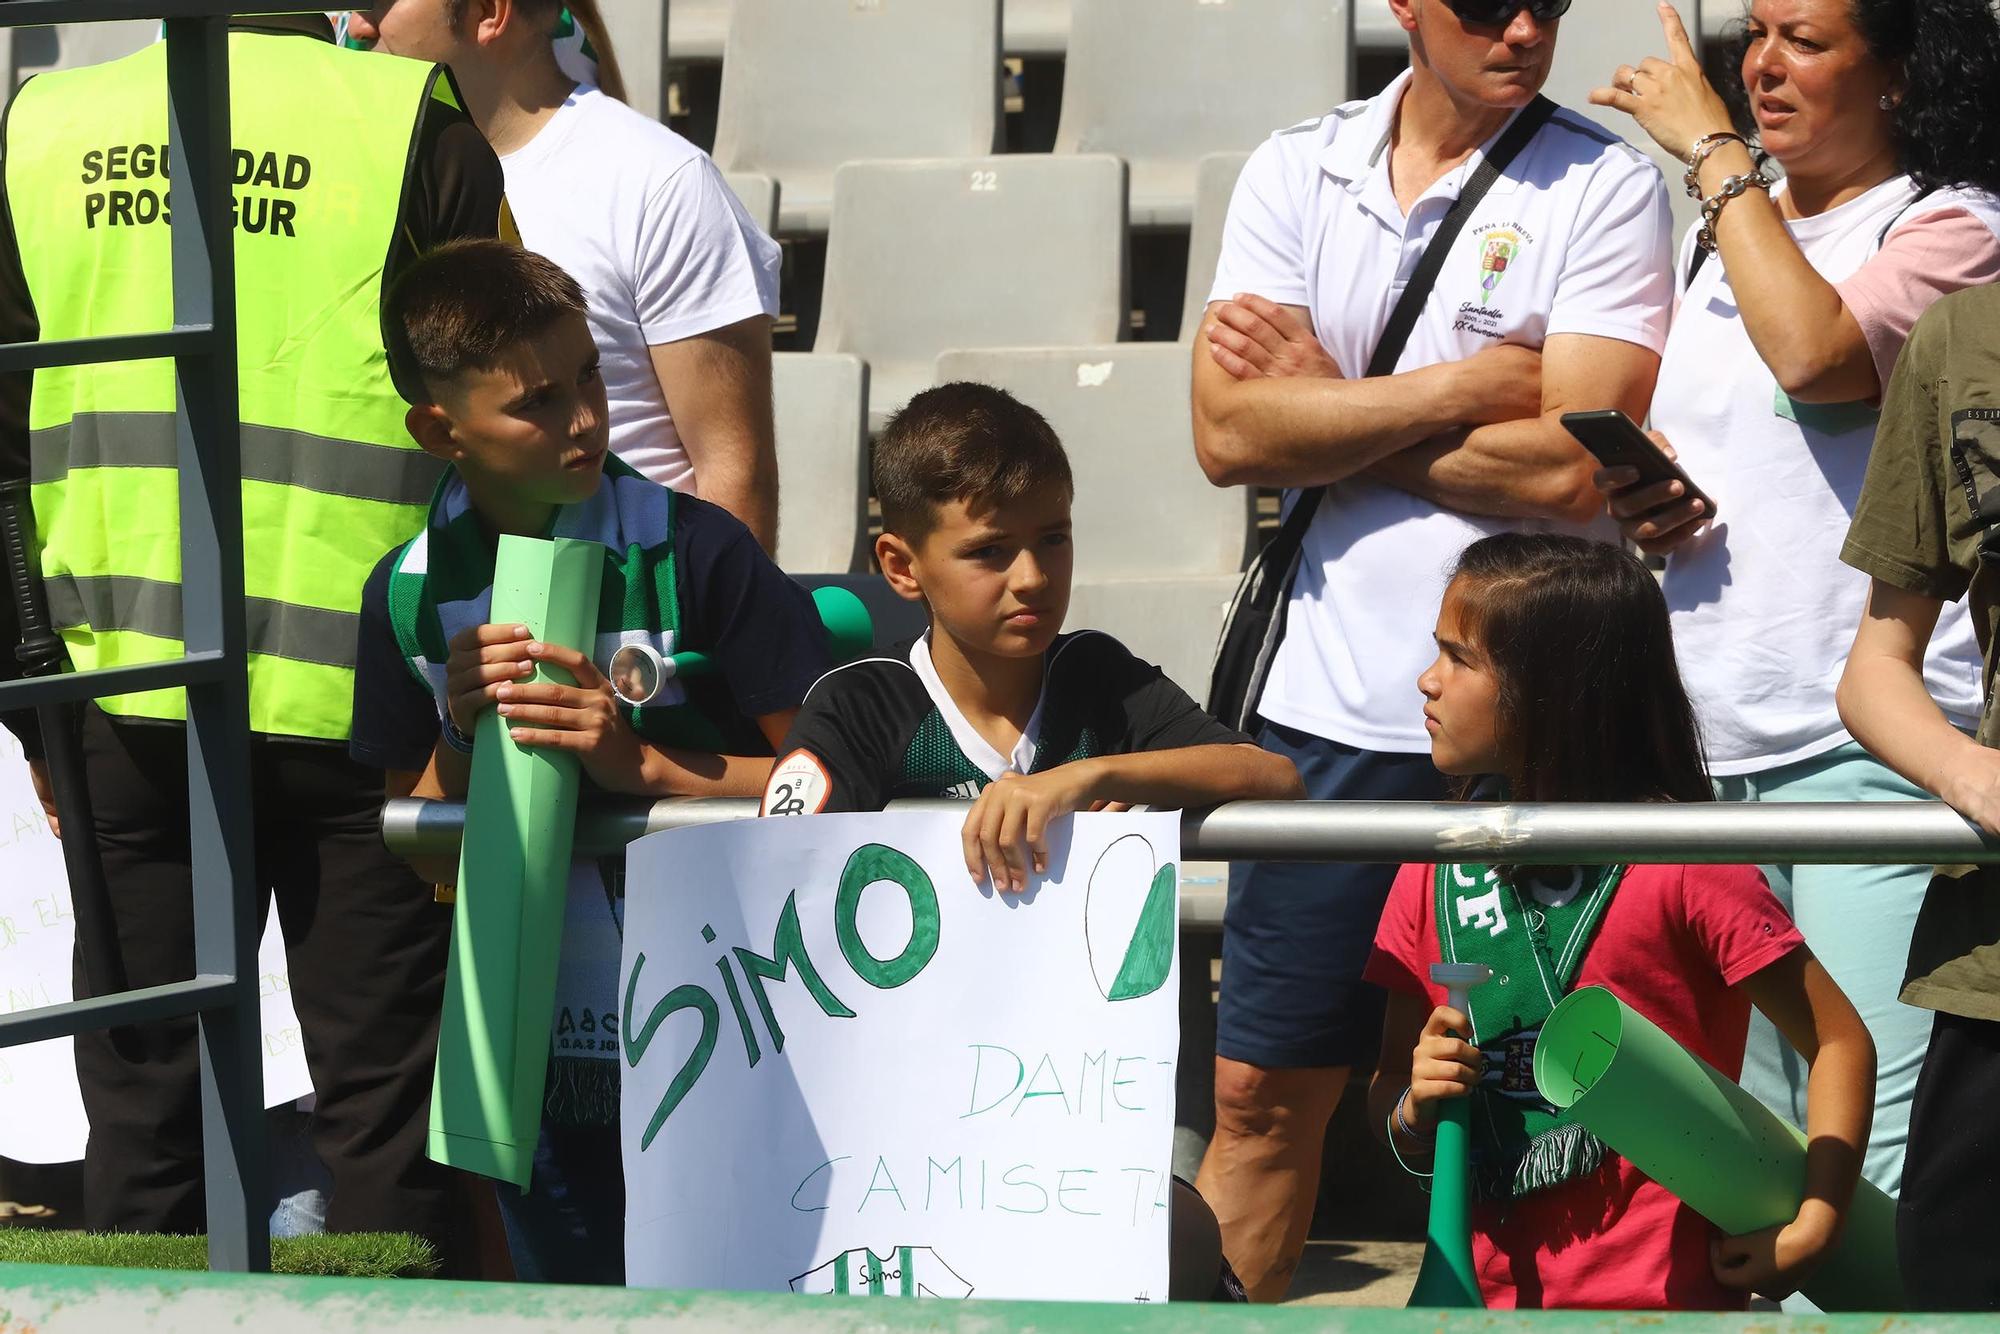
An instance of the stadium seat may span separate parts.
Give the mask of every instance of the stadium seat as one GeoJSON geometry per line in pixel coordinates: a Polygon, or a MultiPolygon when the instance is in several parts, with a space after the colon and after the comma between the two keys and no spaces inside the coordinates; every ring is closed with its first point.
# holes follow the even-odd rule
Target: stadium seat
{"type": "Polygon", "coordinates": [[[773,356],[773,387],[780,498],[778,564],[793,574],[841,574],[867,569],[867,508],[869,481],[865,416],[867,366],[851,354],[778,353],[773,356]]]}
{"type": "MultiPolygon", "coordinates": [[[[733,0],[662,0],[667,10],[666,50],[668,59],[679,62],[715,62],[723,58],[733,0]]],[[[615,0],[608,8],[623,8],[630,0],[615,0]]]]}
{"type": "Polygon", "coordinates": [[[0,29],[0,73],[7,80],[0,92],[0,102],[4,102],[21,82],[34,74],[50,70],[75,68],[105,62],[137,51],[155,39],[159,30],[158,20],[123,20],[91,23],[73,23],[0,29]]]}
{"type": "Polygon", "coordinates": [[[937,381],[973,380],[1003,387],[1044,414],[1065,443],[1075,479],[1076,568],[1069,627],[1105,629],[1161,668],[1199,700],[1204,697],[1217,633],[1253,536],[1252,496],[1247,488],[1216,488],[1209,483],[1195,460],[1189,412],[1190,374],[1187,349],[1180,344],[1137,343],[1055,348],[946,351],[937,361],[937,381]]]}
{"type": "Polygon", "coordinates": [[[845,161],[864,159],[979,156],[998,149],[1000,126],[999,0],[901,3],[896,0],[735,0],[723,69],[714,158],[725,171],[758,171],[779,182],[780,229],[787,234],[820,234],[829,224],[833,173],[845,161]]]}
{"type": "Polygon", "coordinates": [[[1073,0],[1057,153],[1118,153],[1131,165],[1131,217],[1134,227],[1187,227],[1194,204],[1196,160],[1209,152],[1250,150],[1276,130],[1326,111],[1345,99],[1350,82],[1349,14],[1342,0],[1073,0]]]}
{"type": "Polygon", "coordinates": [[[823,305],[815,351],[851,352],[870,362],[870,430],[912,394],[931,383],[936,355],[948,348],[1117,342],[1126,322],[1124,164],[1109,156],[1012,155],[975,158],[846,164],[836,173],[823,305]]]}
{"type": "Polygon", "coordinates": [[[1062,57],[1066,51],[1070,22],[1070,0],[1003,0],[1003,50],[1006,55],[1036,58],[1062,57]]]}
{"type": "Polygon", "coordinates": [[[1187,343],[1193,339],[1208,300],[1220,255],[1228,209],[1235,184],[1248,157],[1246,152],[1208,154],[1197,163],[1195,202],[1191,227],[1185,297],[1179,333],[1180,342],[1187,343]]]}
{"type": "Polygon", "coordinates": [[[662,4],[609,3],[600,8],[625,83],[628,105],[664,123],[667,118],[665,69],[666,52],[665,35],[666,16],[662,4]]]}
{"type": "Polygon", "coordinates": [[[770,177],[757,173],[725,172],[725,182],[755,222],[768,233],[776,234],[778,193],[776,184],[770,177]]]}

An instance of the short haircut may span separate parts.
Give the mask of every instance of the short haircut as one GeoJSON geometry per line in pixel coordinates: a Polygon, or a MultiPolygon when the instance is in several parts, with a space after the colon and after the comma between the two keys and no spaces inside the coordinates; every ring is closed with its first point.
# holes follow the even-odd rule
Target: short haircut
{"type": "Polygon", "coordinates": [[[384,326],[392,377],[401,395],[412,404],[434,401],[437,389],[470,369],[491,369],[510,348],[541,335],[567,315],[583,315],[586,300],[577,282],[555,262],[496,239],[466,239],[447,243],[417,258],[394,283],[384,306],[384,326]]]}
{"type": "Polygon", "coordinates": [[[1075,490],[1069,463],[1059,438],[1042,415],[1001,388],[962,380],[918,393],[890,419],[874,448],[873,473],[885,529],[909,541],[923,538],[936,524],[938,507],[961,500],[977,510],[1001,507],[1058,486],[1067,497],[1075,490]]]}

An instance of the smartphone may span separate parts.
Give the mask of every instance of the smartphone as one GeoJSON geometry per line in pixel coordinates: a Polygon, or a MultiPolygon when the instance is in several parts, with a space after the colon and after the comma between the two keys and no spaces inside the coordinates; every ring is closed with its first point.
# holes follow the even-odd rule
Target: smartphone
{"type": "Polygon", "coordinates": [[[1625,466],[1637,469],[1641,485],[1677,480],[1685,490],[1682,499],[1697,499],[1703,502],[1702,520],[1713,520],[1716,510],[1713,500],[1625,414],[1616,410],[1563,413],[1559,422],[1605,467],[1625,466]]]}

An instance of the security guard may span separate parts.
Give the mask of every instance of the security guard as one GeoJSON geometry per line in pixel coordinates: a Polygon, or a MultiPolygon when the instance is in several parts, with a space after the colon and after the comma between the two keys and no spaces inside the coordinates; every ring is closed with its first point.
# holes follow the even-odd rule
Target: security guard
{"type": "MultiPolygon", "coordinates": [[[[381,339],[380,297],[404,261],[446,239],[497,234],[502,171],[441,66],[339,48],[319,15],[240,19],[229,34],[247,620],[257,875],[273,892],[290,959],[290,984],[316,1092],[315,1145],[333,1180],[329,1228],[443,1233],[445,1177],[424,1155],[428,1097],[450,917],[379,839],[380,779],[347,757],[357,611],[364,579],[380,553],[418,531],[437,472],[405,434],[381,339]]],[[[121,60],[33,78],[7,110],[0,220],[0,341],[71,338],[164,328],[172,323],[165,50],[157,44],[121,60]]],[[[181,655],[173,364],[158,360],[44,370],[0,381],[0,476],[30,476],[47,597],[76,670],[154,662],[181,655]]],[[[187,978],[194,972],[183,694],[164,689],[103,700],[84,714],[82,748],[127,979],[135,987],[187,978]]],[[[75,1040],[78,1071],[91,1128],[84,1170],[88,1227],[189,1233],[204,1228],[195,1022],[143,1027],[136,1050],[94,1033],[75,1040]]],[[[0,608],[0,644],[14,644],[11,605],[0,608]]]]}

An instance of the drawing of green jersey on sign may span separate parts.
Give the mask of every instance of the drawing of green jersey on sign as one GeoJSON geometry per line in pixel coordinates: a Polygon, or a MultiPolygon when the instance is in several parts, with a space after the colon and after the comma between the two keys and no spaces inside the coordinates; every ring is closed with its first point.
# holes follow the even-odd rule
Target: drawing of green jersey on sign
{"type": "Polygon", "coordinates": [[[807,1273],[790,1280],[791,1290],[799,1293],[965,1299],[974,1289],[927,1247],[900,1246],[880,1256],[865,1248],[852,1248],[807,1273]]]}

